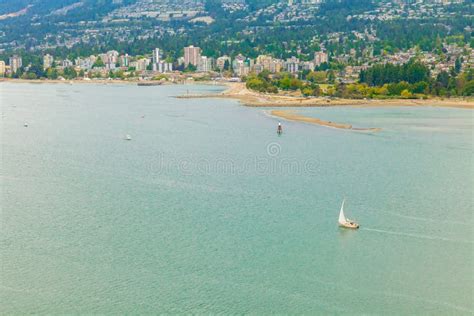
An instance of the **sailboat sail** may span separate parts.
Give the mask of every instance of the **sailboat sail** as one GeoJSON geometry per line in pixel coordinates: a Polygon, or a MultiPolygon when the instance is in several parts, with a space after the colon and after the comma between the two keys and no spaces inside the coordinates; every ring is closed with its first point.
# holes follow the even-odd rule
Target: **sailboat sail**
{"type": "Polygon", "coordinates": [[[342,203],[340,211],[339,218],[338,222],[341,224],[342,224],[346,223],[346,219],[344,213],[344,209],[343,211],[344,206],[345,198],[342,203]]]}

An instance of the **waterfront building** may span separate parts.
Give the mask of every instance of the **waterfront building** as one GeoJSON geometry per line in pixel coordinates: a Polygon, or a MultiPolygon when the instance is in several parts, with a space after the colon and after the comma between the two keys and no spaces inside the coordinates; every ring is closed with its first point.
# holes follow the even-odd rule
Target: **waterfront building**
{"type": "Polygon", "coordinates": [[[113,70],[116,68],[116,64],[118,63],[119,54],[117,51],[113,50],[112,50],[110,51],[109,51],[105,54],[101,54],[101,58],[105,65],[105,68],[109,70],[113,70]]]}
{"type": "Polygon", "coordinates": [[[160,50],[159,48],[155,48],[152,53],[152,60],[153,64],[158,64],[160,61],[160,50]]]}
{"type": "Polygon", "coordinates": [[[249,59],[245,57],[241,54],[240,54],[235,57],[235,58],[232,63],[232,67],[235,74],[240,77],[248,75],[252,66],[253,66],[253,60],[249,59]]]}
{"type": "Polygon", "coordinates": [[[203,72],[208,72],[213,70],[214,63],[214,59],[210,57],[205,56],[201,56],[201,59],[197,67],[197,70],[203,72]]]}
{"type": "Polygon", "coordinates": [[[72,61],[68,59],[65,59],[61,61],[61,66],[65,68],[67,67],[71,67],[73,66],[73,62],[72,61]]]}
{"type": "Polygon", "coordinates": [[[150,60],[147,58],[143,58],[136,61],[136,70],[139,71],[143,71],[147,70],[148,64],[149,66],[150,60]]]}
{"type": "Polygon", "coordinates": [[[108,62],[108,55],[104,53],[100,54],[99,53],[98,58],[105,64],[109,63],[108,62]]]}
{"type": "Polygon", "coordinates": [[[273,59],[271,56],[265,55],[259,55],[256,59],[256,65],[261,65],[263,69],[261,70],[266,70],[270,71],[270,69],[273,59]]]}
{"type": "Polygon", "coordinates": [[[285,63],[285,68],[287,72],[292,73],[297,73],[299,70],[299,63],[300,63],[299,59],[293,56],[293,57],[287,59],[285,63]]]}
{"type": "Polygon", "coordinates": [[[231,64],[231,58],[229,56],[225,55],[224,56],[218,57],[216,61],[216,65],[221,71],[224,70],[224,69],[226,62],[229,64],[229,68],[231,64]]]}
{"type": "Polygon", "coordinates": [[[53,66],[54,58],[49,54],[45,54],[43,58],[43,66],[44,70],[45,70],[52,67],[53,66]]]}
{"type": "Polygon", "coordinates": [[[152,52],[152,67],[153,71],[159,71],[160,65],[160,50],[159,48],[155,48],[152,52]]]}
{"type": "Polygon", "coordinates": [[[119,53],[116,51],[114,50],[110,50],[112,51],[108,51],[106,55],[107,55],[107,61],[104,61],[104,63],[113,64],[115,65],[118,61],[119,53]]]}
{"type": "Polygon", "coordinates": [[[277,73],[281,71],[283,69],[284,65],[283,61],[279,59],[273,59],[271,64],[270,65],[269,71],[272,73],[277,73]]]}
{"type": "Polygon", "coordinates": [[[201,50],[199,47],[195,47],[191,45],[192,46],[186,47],[184,49],[184,66],[186,67],[190,64],[196,66],[196,68],[199,64],[201,60],[201,50]]]}
{"type": "Polygon", "coordinates": [[[130,61],[129,55],[127,54],[123,55],[121,55],[119,59],[119,63],[121,67],[129,67],[130,61]]]}
{"type": "Polygon", "coordinates": [[[91,56],[92,57],[82,58],[76,58],[75,63],[75,65],[81,69],[82,70],[90,70],[95,62],[96,60],[95,56],[91,56]],[[93,57],[95,58],[90,58],[93,57]]]}
{"type": "Polygon", "coordinates": [[[5,74],[6,70],[6,66],[4,61],[0,60],[0,76],[2,76],[2,78],[5,74]]]}
{"type": "Polygon", "coordinates": [[[283,62],[279,59],[277,59],[267,55],[260,55],[256,58],[255,65],[256,63],[256,71],[261,71],[266,70],[272,73],[275,73],[280,72],[283,67],[283,62]],[[261,65],[261,67],[257,66],[257,65],[261,65]],[[259,69],[262,68],[261,70],[259,69]]]}
{"type": "Polygon", "coordinates": [[[22,66],[22,59],[21,57],[17,55],[14,55],[10,57],[9,60],[10,69],[12,73],[16,73],[22,66]]]}
{"type": "Polygon", "coordinates": [[[158,65],[157,71],[161,73],[173,72],[173,67],[172,63],[166,62],[159,62],[158,65]]]}

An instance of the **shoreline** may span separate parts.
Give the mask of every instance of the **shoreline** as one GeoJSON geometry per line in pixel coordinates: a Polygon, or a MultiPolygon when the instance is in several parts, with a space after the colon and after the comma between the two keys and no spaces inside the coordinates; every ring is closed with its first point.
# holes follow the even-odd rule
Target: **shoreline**
{"type": "Polygon", "coordinates": [[[244,83],[238,83],[227,82],[222,83],[228,87],[225,91],[215,94],[207,94],[185,95],[177,96],[177,98],[227,98],[239,100],[243,105],[251,107],[317,107],[340,106],[363,107],[409,106],[419,107],[428,106],[457,108],[470,109],[474,109],[474,98],[464,99],[466,98],[453,98],[443,99],[439,98],[425,99],[352,99],[330,98],[320,97],[314,98],[277,94],[268,94],[252,91],[246,88],[244,83]]]}
{"type": "Polygon", "coordinates": [[[207,94],[193,94],[176,96],[176,98],[226,98],[238,100],[241,104],[251,107],[324,107],[335,106],[366,107],[395,107],[402,106],[425,107],[440,107],[470,109],[474,109],[474,98],[448,98],[444,99],[440,98],[424,99],[351,99],[316,97],[304,97],[285,94],[269,94],[252,91],[246,88],[245,83],[241,82],[217,81],[200,81],[188,80],[175,82],[175,81],[122,80],[109,80],[105,79],[93,80],[80,80],[76,79],[70,80],[15,79],[7,78],[0,78],[0,83],[19,83],[42,84],[123,84],[136,85],[139,83],[160,83],[156,85],[218,85],[228,87],[223,92],[207,94]]]}
{"type": "Polygon", "coordinates": [[[169,81],[147,80],[116,80],[114,79],[110,80],[106,79],[90,80],[75,79],[69,80],[56,80],[49,79],[45,80],[39,79],[22,79],[0,78],[0,83],[10,83],[33,84],[97,84],[102,85],[113,84],[117,84],[136,85],[140,83],[149,83],[153,86],[168,85],[213,85],[228,86],[227,82],[211,81],[188,80],[180,81],[169,81]]]}

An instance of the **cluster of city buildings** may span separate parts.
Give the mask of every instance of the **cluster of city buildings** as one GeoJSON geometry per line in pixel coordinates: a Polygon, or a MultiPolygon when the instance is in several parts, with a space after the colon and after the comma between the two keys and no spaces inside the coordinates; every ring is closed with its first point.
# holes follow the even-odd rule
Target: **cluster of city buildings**
{"type": "Polygon", "coordinates": [[[215,59],[211,57],[203,56],[199,47],[190,46],[184,48],[184,57],[178,59],[178,65],[183,64],[186,68],[190,65],[194,66],[198,72],[223,71],[230,71],[235,75],[239,77],[247,76],[250,72],[258,74],[265,70],[274,73],[282,72],[297,73],[301,70],[313,70],[315,67],[328,62],[328,54],[324,52],[315,52],[313,61],[300,61],[297,57],[292,57],[285,60],[272,57],[268,55],[260,55],[255,59],[249,58],[239,54],[233,58],[226,55],[219,57],[215,59]]]}
{"type": "MultiPolygon", "coordinates": [[[[233,74],[239,77],[246,76],[251,73],[260,73],[265,70],[272,73],[287,72],[295,74],[302,70],[313,70],[315,67],[328,62],[328,54],[324,52],[316,52],[312,61],[300,61],[297,57],[292,57],[285,60],[272,57],[268,55],[261,55],[254,59],[249,58],[239,54],[233,58],[225,55],[214,59],[214,58],[202,55],[202,51],[200,47],[196,47],[192,45],[184,48],[184,54],[174,63],[178,67],[192,71],[205,73],[208,72],[218,72],[229,71],[233,74]]],[[[125,71],[133,71],[138,74],[147,75],[152,75],[158,73],[170,73],[174,71],[173,63],[162,59],[161,49],[155,48],[149,56],[141,56],[133,57],[126,54],[120,54],[114,50],[104,53],[87,57],[79,57],[74,60],[64,59],[56,59],[50,54],[43,55],[43,70],[51,68],[63,69],[69,67],[73,67],[78,71],[82,71],[106,75],[112,72],[120,70],[125,71]]],[[[3,71],[0,67],[0,74],[9,74],[16,73],[22,66],[22,57],[15,55],[9,59],[8,67],[3,61],[3,71]]]]}
{"type": "MultiPolygon", "coordinates": [[[[452,44],[444,44],[443,49],[443,57],[432,52],[424,52],[414,48],[404,51],[374,57],[371,51],[363,52],[365,62],[358,62],[357,53],[354,48],[347,54],[336,56],[329,56],[325,50],[315,52],[311,60],[301,60],[296,57],[281,59],[268,55],[260,55],[254,59],[239,54],[232,58],[226,55],[214,58],[203,55],[200,47],[190,46],[184,48],[183,56],[172,62],[167,59],[163,59],[161,50],[157,47],[149,54],[145,56],[130,56],[113,50],[105,53],[83,57],[79,57],[73,60],[56,58],[48,53],[43,56],[43,68],[46,72],[50,68],[61,70],[72,66],[78,73],[82,71],[86,77],[92,75],[98,74],[102,77],[108,77],[112,73],[119,71],[130,73],[143,78],[152,78],[159,74],[179,73],[178,69],[189,72],[208,73],[213,73],[218,76],[224,74],[236,77],[244,77],[250,74],[258,74],[264,71],[272,73],[285,72],[296,75],[300,72],[306,70],[310,71],[320,69],[319,66],[331,62],[335,62],[345,66],[334,73],[336,78],[347,83],[356,81],[361,71],[366,69],[375,64],[381,63],[404,64],[415,58],[430,67],[432,75],[435,76],[443,71],[448,71],[455,66],[456,60],[461,63],[461,71],[474,66],[474,50],[467,45],[462,47],[452,44]]],[[[23,65],[22,58],[15,54],[8,59],[8,64],[0,60],[0,77],[15,73],[23,67],[28,70],[29,65],[23,65]]]]}

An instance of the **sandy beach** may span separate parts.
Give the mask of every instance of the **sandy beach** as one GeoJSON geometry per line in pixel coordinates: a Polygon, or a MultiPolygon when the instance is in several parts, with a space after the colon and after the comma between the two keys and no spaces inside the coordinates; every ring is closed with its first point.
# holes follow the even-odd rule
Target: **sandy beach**
{"type": "Polygon", "coordinates": [[[247,106],[260,107],[314,107],[337,106],[377,107],[386,106],[428,106],[449,107],[474,109],[474,99],[450,98],[448,99],[434,98],[424,100],[420,99],[387,99],[383,100],[373,99],[347,99],[319,97],[314,98],[279,94],[268,94],[252,91],[246,88],[244,83],[226,83],[227,89],[221,93],[217,94],[195,95],[187,95],[179,96],[179,98],[208,98],[212,97],[219,98],[230,98],[239,100],[243,104],[247,106]]]}
{"type": "Polygon", "coordinates": [[[372,128],[374,127],[366,128],[355,128],[350,124],[340,123],[322,120],[317,118],[304,116],[296,114],[294,111],[288,110],[274,110],[269,113],[274,116],[288,120],[292,121],[296,121],[314,124],[335,128],[342,129],[358,131],[372,132],[376,132],[381,130],[381,128],[372,128]]]}

